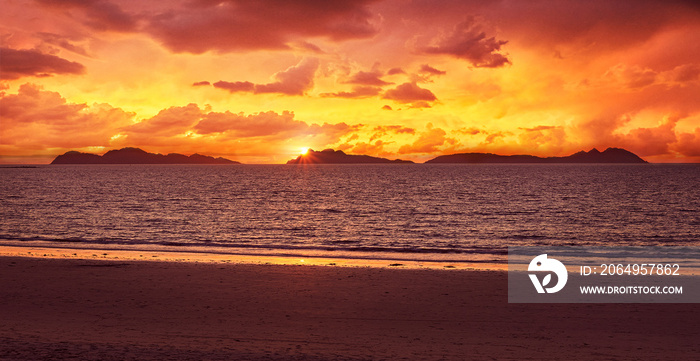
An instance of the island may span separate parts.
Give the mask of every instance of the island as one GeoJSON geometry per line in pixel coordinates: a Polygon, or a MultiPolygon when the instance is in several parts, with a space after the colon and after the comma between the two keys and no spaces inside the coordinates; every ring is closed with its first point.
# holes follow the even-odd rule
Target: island
{"type": "Polygon", "coordinates": [[[587,152],[581,151],[571,155],[562,157],[541,157],[529,155],[500,155],[489,153],[463,153],[439,156],[425,162],[430,164],[433,163],[649,163],[637,155],[624,149],[616,148],[607,148],[605,151],[601,152],[594,148],[587,152]]]}
{"type": "Polygon", "coordinates": [[[365,155],[357,155],[347,154],[341,150],[325,149],[326,150],[318,151],[310,150],[306,153],[301,155],[295,159],[289,160],[286,164],[412,164],[415,162],[397,159],[393,160],[365,155]]]}
{"type": "Polygon", "coordinates": [[[128,147],[116,150],[111,150],[101,156],[94,154],[75,151],[70,151],[56,157],[50,164],[241,164],[238,162],[233,161],[220,157],[216,158],[195,153],[189,156],[173,153],[165,155],[153,153],[149,153],[141,149],[128,147]]]}

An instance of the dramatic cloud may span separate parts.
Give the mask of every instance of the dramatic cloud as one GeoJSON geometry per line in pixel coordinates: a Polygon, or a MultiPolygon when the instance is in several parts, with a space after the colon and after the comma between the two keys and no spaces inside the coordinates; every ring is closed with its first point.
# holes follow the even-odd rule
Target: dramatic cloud
{"type": "Polygon", "coordinates": [[[428,153],[433,153],[438,152],[443,145],[448,144],[452,145],[456,143],[456,140],[446,137],[447,133],[442,129],[438,128],[434,128],[432,124],[428,124],[426,131],[420,133],[419,137],[411,144],[404,145],[399,148],[399,154],[428,153]]]}
{"type": "Polygon", "coordinates": [[[270,111],[246,115],[242,113],[234,114],[229,112],[221,113],[212,112],[205,115],[200,122],[195,125],[194,129],[200,134],[222,133],[229,132],[234,134],[239,137],[247,137],[266,136],[289,132],[302,133],[308,130],[309,126],[305,123],[294,119],[294,113],[286,112],[280,114],[270,111]]]}
{"type": "Polygon", "coordinates": [[[389,125],[387,126],[377,126],[373,128],[373,133],[369,139],[370,143],[375,140],[386,136],[390,134],[408,134],[412,135],[416,133],[414,128],[412,128],[399,125],[389,125]]]}
{"type": "Polygon", "coordinates": [[[423,73],[431,75],[445,75],[447,71],[442,71],[432,67],[427,64],[422,64],[419,73],[423,73]]]}
{"type": "Polygon", "coordinates": [[[211,50],[222,52],[248,50],[271,49],[288,49],[292,43],[312,37],[321,37],[336,41],[364,38],[374,35],[377,31],[373,23],[373,16],[366,6],[373,1],[365,0],[350,0],[326,1],[311,0],[299,1],[285,1],[267,0],[257,1],[235,0],[199,0],[185,3],[184,7],[173,9],[152,17],[146,30],[162,42],[166,47],[176,52],[202,53],[211,50]]]}
{"type": "Polygon", "coordinates": [[[677,66],[672,69],[664,71],[659,71],[649,68],[643,68],[637,65],[630,66],[625,64],[618,64],[612,67],[605,72],[602,79],[603,84],[595,84],[598,85],[617,86],[628,89],[637,90],[651,85],[658,84],[672,85],[690,83],[700,80],[700,64],[685,64],[677,66]]]}
{"type": "Polygon", "coordinates": [[[58,93],[44,90],[38,86],[30,84],[20,86],[17,94],[4,95],[0,99],[0,113],[2,117],[0,124],[0,144],[5,152],[14,153],[21,149],[34,151],[54,147],[76,147],[99,146],[108,144],[111,138],[116,132],[116,128],[129,124],[135,115],[105,104],[96,104],[92,105],[69,103],[58,93]]]}
{"type": "Polygon", "coordinates": [[[555,153],[561,152],[566,142],[566,133],[563,127],[553,126],[537,126],[530,128],[520,128],[525,131],[519,134],[519,140],[520,144],[529,146],[534,150],[541,148],[545,148],[549,151],[555,153]]]}
{"type": "Polygon", "coordinates": [[[643,157],[655,156],[666,157],[670,155],[678,155],[690,157],[697,156],[700,151],[698,147],[698,136],[700,128],[695,128],[695,133],[687,133],[681,132],[676,129],[678,122],[686,118],[682,116],[669,116],[659,121],[658,125],[654,127],[630,127],[634,119],[628,115],[618,117],[598,118],[587,121],[574,128],[575,132],[584,133],[590,139],[588,146],[606,147],[613,146],[625,148],[643,157]],[[622,128],[630,128],[623,132],[622,128]]]}
{"type": "Polygon", "coordinates": [[[633,89],[647,86],[653,84],[657,79],[658,73],[648,68],[644,69],[638,66],[627,66],[623,64],[619,64],[607,71],[604,76],[615,82],[619,82],[622,86],[633,89]]]}
{"type": "Polygon", "coordinates": [[[160,144],[158,137],[172,137],[184,135],[210,136],[220,140],[237,140],[245,138],[253,138],[268,141],[287,140],[291,138],[313,136],[325,137],[329,139],[325,144],[337,142],[339,137],[356,128],[343,123],[333,124],[310,124],[294,119],[294,113],[286,111],[280,114],[272,111],[251,114],[224,112],[207,112],[195,104],[190,104],[183,107],[173,107],[162,110],[155,116],[122,129],[127,138],[140,144],[160,144]]]}
{"type": "Polygon", "coordinates": [[[402,69],[400,68],[392,68],[387,71],[387,75],[405,74],[407,73],[402,69]]]}
{"type": "Polygon", "coordinates": [[[91,151],[129,146],[142,147],[151,151],[191,153],[197,152],[222,155],[239,154],[268,162],[291,142],[322,147],[337,143],[343,137],[362,128],[362,125],[349,125],[343,122],[316,124],[296,120],[292,112],[263,112],[251,114],[209,111],[194,104],[164,109],[154,116],[134,123],[135,114],[104,104],[91,105],[70,103],[58,93],[44,90],[35,85],[25,84],[20,87],[17,94],[0,94],[0,113],[2,117],[0,124],[0,155],[20,155],[27,151],[33,154],[50,152],[54,155],[73,149],[91,151]]]}
{"type": "Polygon", "coordinates": [[[319,66],[319,60],[316,58],[306,58],[296,65],[275,74],[274,77],[277,81],[272,83],[264,84],[255,84],[247,81],[241,82],[242,81],[233,82],[219,81],[213,84],[214,87],[227,90],[233,93],[238,92],[267,93],[277,93],[289,95],[304,95],[305,92],[313,88],[314,80],[314,76],[319,66]]]}
{"type": "Polygon", "coordinates": [[[418,87],[415,83],[403,83],[395,88],[386,91],[383,97],[384,99],[388,99],[396,101],[400,103],[408,103],[431,102],[437,100],[436,97],[430,90],[418,87]]]}
{"type": "Polygon", "coordinates": [[[368,72],[361,71],[353,75],[353,76],[344,83],[355,84],[369,86],[381,86],[393,84],[393,83],[382,80],[381,77],[383,74],[379,71],[374,71],[368,72]]]}
{"type": "Polygon", "coordinates": [[[128,32],[135,31],[137,27],[137,17],[127,13],[118,5],[112,2],[105,0],[72,0],[68,1],[56,0],[35,0],[39,3],[51,8],[60,9],[76,9],[83,12],[85,18],[84,23],[92,29],[102,31],[128,32]]]}
{"type": "Polygon", "coordinates": [[[258,85],[255,86],[255,93],[279,93],[291,95],[302,95],[313,87],[314,75],[319,66],[319,60],[316,58],[306,58],[297,65],[289,68],[287,70],[277,73],[274,77],[277,81],[273,83],[258,85]]]}
{"type": "Polygon", "coordinates": [[[148,137],[161,135],[170,136],[184,133],[197,123],[202,118],[202,112],[196,104],[190,104],[183,107],[172,107],[160,111],[157,115],[153,117],[130,126],[125,129],[128,133],[139,133],[144,134],[148,137]]]}
{"type": "Polygon", "coordinates": [[[388,156],[392,154],[392,153],[384,151],[384,147],[385,143],[381,140],[376,140],[373,144],[371,143],[359,142],[354,145],[354,147],[349,151],[353,154],[365,154],[369,155],[370,154],[378,156],[388,156]]]}
{"type": "Polygon", "coordinates": [[[433,40],[433,44],[423,47],[422,51],[429,54],[444,54],[449,55],[469,61],[473,66],[478,67],[494,68],[503,66],[511,61],[504,55],[500,53],[501,48],[508,41],[496,40],[494,36],[489,38],[472,16],[470,18],[456,26],[451,33],[440,37],[433,40]]]}
{"type": "Polygon", "coordinates": [[[295,119],[294,113],[286,111],[281,113],[271,111],[250,114],[226,112],[214,112],[203,110],[194,103],[183,107],[173,107],[163,110],[153,117],[121,129],[124,145],[151,146],[164,146],[175,144],[193,145],[200,144],[205,147],[217,145],[230,149],[239,148],[233,146],[242,142],[251,149],[238,149],[237,152],[258,152],[275,154],[276,148],[282,147],[282,143],[292,140],[308,142],[324,146],[338,142],[341,137],[359,128],[359,125],[349,125],[345,123],[329,124],[311,124],[295,119]]]}
{"type": "Polygon", "coordinates": [[[2,100],[0,157],[55,154],[69,144],[85,151],[101,152],[97,147],[142,146],[149,151],[217,154],[248,162],[282,163],[303,147],[344,149],[373,155],[417,151],[401,157],[417,161],[456,149],[512,154],[565,155],[579,150],[612,146],[627,148],[651,161],[700,162],[698,150],[700,115],[700,8],[695,0],[618,0],[614,1],[542,0],[533,1],[393,0],[286,1],[274,0],[174,0],[169,2],[125,0],[33,0],[4,2],[0,14],[0,96],[2,100]],[[22,85],[29,78],[38,86],[22,85]],[[436,154],[420,152],[434,148],[436,154]],[[423,128],[432,121],[435,128],[423,128]]]}
{"type": "Polygon", "coordinates": [[[69,51],[85,56],[89,56],[88,51],[82,46],[74,44],[74,39],[56,34],[44,32],[41,32],[36,34],[41,40],[48,44],[54,45],[69,51]]]}
{"type": "Polygon", "coordinates": [[[680,134],[678,138],[678,142],[673,146],[672,145],[673,150],[677,152],[682,155],[689,157],[700,157],[700,127],[695,129],[694,133],[686,133],[680,134]]]}
{"type": "Polygon", "coordinates": [[[18,50],[2,47],[0,52],[2,71],[0,71],[0,79],[7,80],[13,80],[28,76],[44,77],[59,74],[85,74],[85,67],[81,64],[76,62],[72,62],[54,55],[44,54],[36,50],[18,50]]]}
{"type": "Polygon", "coordinates": [[[669,80],[676,82],[682,83],[696,81],[700,80],[700,64],[683,64],[685,65],[680,65],[675,68],[668,73],[669,80]]]}
{"type": "Polygon", "coordinates": [[[234,82],[218,81],[213,84],[214,87],[227,90],[232,93],[241,92],[255,92],[255,84],[251,82],[245,81],[244,82],[238,81],[234,82]]]}

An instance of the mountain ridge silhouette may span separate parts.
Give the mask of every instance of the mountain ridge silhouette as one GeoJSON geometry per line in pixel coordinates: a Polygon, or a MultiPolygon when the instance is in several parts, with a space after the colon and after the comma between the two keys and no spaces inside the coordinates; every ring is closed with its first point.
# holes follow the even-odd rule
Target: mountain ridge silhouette
{"type": "Polygon", "coordinates": [[[56,157],[50,164],[239,164],[241,163],[220,157],[216,158],[195,153],[189,156],[176,153],[172,153],[165,155],[154,153],[149,153],[139,148],[128,147],[120,149],[110,150],[102,156],[90,153],[86,153],[75,151],[69,151],[56,157]]]}
{"type": "Polygon", "coordinates": [[[294,159],[288,161],[286,164],[413,164],[413,161],[403,160],[399,159],[391,160],[385,158],[375,157],[367,155],[359,155],[347,154],[341,150],[326,149],[321,151],[315,151],[310,149],[306,154],[301,155],[294,159]]]}
{"type": "Polygon", "coordinates": [[[589,151],[580,151],[571,155],[560,157],[541,157],[530,155],[499,155],[491,153],[462,153],[438,156],[424,163],[517,163],[649,163],[632,152],[619,148],[615,148],[611,147],[600,153],[595,147],[589,151]]]}

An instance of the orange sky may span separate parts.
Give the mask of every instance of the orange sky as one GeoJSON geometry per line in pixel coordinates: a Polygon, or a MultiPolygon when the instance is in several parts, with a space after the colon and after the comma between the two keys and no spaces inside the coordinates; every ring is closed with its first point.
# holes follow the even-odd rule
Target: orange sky
{"type": "Polygon", "coordinates": [[[297,156],[303,147],[340,149],[350,153],[423,161],[438,155],[465,152],[559,156],[593,148],[623,147],[652,162],[700,162],[700,7],[696,1],[606,0],[456,1],[194,0],[152,2],[136,0],[0,0],[0,163],[48,163],[54,157],[71,149],[101,154],[110,149],[133,146],[152,152],[201,153],[251,163],[283,163],[297,156]]]}

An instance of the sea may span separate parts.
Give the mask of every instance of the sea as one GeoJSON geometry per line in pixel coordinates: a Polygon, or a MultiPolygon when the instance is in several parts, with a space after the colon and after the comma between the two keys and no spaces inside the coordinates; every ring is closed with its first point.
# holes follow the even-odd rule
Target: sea
{"type": "Polygon", "coordinates": [[[16,245],[100,249],[155,250],[233,254],[461,262],[504,262],[509,246],[611,246],[634,247],[661,246],[700,247],[700,164],[359,164],[355,165],[53,165],[0,167],[0,245],[16,245]]]}

